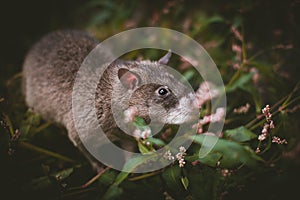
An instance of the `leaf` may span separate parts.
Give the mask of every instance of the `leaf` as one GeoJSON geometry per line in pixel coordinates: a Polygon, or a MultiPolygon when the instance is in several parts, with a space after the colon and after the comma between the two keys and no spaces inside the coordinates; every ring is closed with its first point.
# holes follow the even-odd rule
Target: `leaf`
{"type": "Polygon", "coordinates": [[[224,134],[224,137],[234,141],[237,142],[245,142],[258,137],[258,136],[251,131],[243,126],[237,128],[229,130],[226,130],[224,134]]]}
{"type": "Polygon", "coordinates": [[[143,154],[148,154],[152,152],[140,141],[138,141],[138,145],[139,151],[143,154]]]}
{"type": "Polygon", "coordinates": [[[241,87],[241,89],[251,94],[253,100],[255,104],[255,109],[257,113],[260,113],[261,111],[262,103],[261,96],[258,91],[256,87],[254,86],[256,85],[249,84],[247,85],[245,85],[241,87]]]}
{"type": "Polygon", "coordinates": [[[217,23],[225,21],[224,20],[224,18],[218,15],[216,15],[211,17],[207,20],[207,24],[217,23]]]}
{"type": "Polygon", "coordinates": [[[118,175],[114,183],[116,185],[118,185],[126,179],[130,172],[131,172],[137,167],[145,162],[149,160],[149,155],[145,156],[141,155],[134,157],[127,161],[123,168],[121,173],[118,175]]]}
{"type": "Polygon", "coordinates": [[[191,174],[189,177],[189,193],[193,195],[193,199],[208,200],[214,200],[219,199],[215,196],[221,196],[217,193],[216,188],[223,188],[224,186],[225,185],[220,185],[219,182],[221,180],[219,174],[215,172],[217,170],[210,167],[202,166],[200,171],[199,168],[195,167],[189,170],[189,174],[191,174]]]}
{"type": "Polygon", "coordinates": [[[13,137],[14,133],[15,133],[14,130],[12,123],[9,117],[5,114],[3,114],[3,119],[8,131],[9,132],[11,137],[13,137]]]}
{"type": "MultiPolygon", "coordinates": [[[[190,81],[193,77],[195,73],[196,72],[192,69],[188,70],[187,71],[183,73],[183,78],[184,76],[185,80],[190,81]]],[[[183,80],[184,82],[184,79],[183,80]]]]}
{"type": "Polygon", "coordinates": [[[108,8],[106,9],[111,9],[115,8],[115,4],[112,2],[106,1],[92,0],[93,1],[89,1],[86,5],[86,9],[88,8],[103,7],[108,8]]]}
{"type": "Polygon", "coordinates": [[[94,16],[93,17],[90,22],[90,26],[98,25],[104,23],[111,15],[111,11],[106,10],[102,10],[104,11],[100,12],[94,16]]]}
{"type": "Polygon", "coordinates": [[[148,127],[146,123],[143,118],[136,116],[134,119],[134,125],[137,127],[142,129],[142,130],[146,128],[144,127],[148,127]]]}
{"type": "Polygon", "coordinates": [[[218,162],[222,157],[222,153],[218,152],[212,152],[210,153],[206,156],[202,158],[197,159],[200,161],[200,162],[212,167],[216,167],[218,162]]]}
{"type": "Polygon", "coordinates": [[[181,170],[179,166],[174,166],[167,168],[162,174],[162,178],[164,179],[165,183],[168,187],[169,189],[174,191],[178,191],[182,190],[182,184],[180,180],[181,174],[181,170]]]}
{"type": "Polygon", "coordinates": [[[35,135],[36,131],[36,127],[37,128],[41,121],[41,117],[35,113],[31,112],[33,111],[28,110],[26,113],[26,117],[25,120],[22,121],[22,124],[20,128],[22,135],[21,133],[21,138],[24,139],[30,138],[35,135]]]}
{"type": "MultiPolygon", "coordinates": [[[[108,189],[105,194],[104,193],[103,199],[111,199],[111,195],[115,193],[116,192],[120,192],[121,190],[122,189],[118,187],[128,176],[135,168],[141,165],[147,161],[149,161],[149,154],[146,156],[140,155],[132,158],[126,162],[122,170],[117,177],[114,182],[108,189]]],[[[150,155],[150,159],[151,161],[151,157],[150,155]]]]}
{"type": "Polygon", "coordinates": [[[151,137],[147,138],[147,140],[148,141],[153,144],[159,146],[165,146],[166,144],[163,140],[156,138],[151,137]]]}
{"type": "Polygon", "coordinates": [[[70,168],[65,170],[49,175],[51,176],[55,178],[55,179],[60,181],[63,180],[68,177],[72,174],[74,170],[73,168],[70,168]]]}
{"type": "Polygon", "coordinates": [[[116,178],[117,176],[117,172],[112,170],[109,170],[107,171],[103,174],[102,174],[98,180],[105,185],[107,185],[107,186],[112,184],[116,178]]]}
{"type": "Polygon", "coordinates": [[[103,200],[107,200],[116,199],[123,193],[123,189],[115,185],[112,185],[102,198],[103,200]]]}
{"type": "Polygon", "coordinates": [[[185,189],[186,191],[189,185],[189,181],[187,177],[185,176],[183,177],[181,177],[181,181],[185,189]]]}
{"type": "Polygon", "coordinates": [[[38,190],[42,190],[51,186],[52,185],[52,181],[50,180],[48,176],[45,176],[41,177],[34,179],[27,184],[23,186],[25,188],[23,189],[28,191],[33,190],[35,191],[38,190]]]}
{"type": "MultiPolygon", "coordinates": [[[[243,146],[235,142],[222,139],[218,139],[215,144],[212,148],[210,152],[204,157],[211,156],[210,154],[220,153],[222,155],[222,159],[220,161],[220,167],[233,168],[243,164],[250,166],[254,166],[255,165],[257,161],[263,161],[263,159],[255,154],[255,153],[251,148],[247,146],[243,146]]],[[[204,142],[205,137],[211,138],[208,137],[216,137],[215,136],[201,135],[197,135],[195,136],[190,136],[190,138],[194,140],[194,142],[198,143],[202,145],[200,149],[204,146],[205,146],[204,142]]],[[[199,156],[199,160],[203,159],[199,156]]]]}
{"type": "Polygon", "coordinates": [[[254,74],[255,73],[249,73],[241,75],[240,76],[240,77],[231,84],[229,84],[226,86],[226,90],[228,93],[233,91],[237,89],[237,88],[241,88],[247,83],[250,81],[254,74]]]}
{"type": "Polygon", "coordinates": [[[200,14],[197,18],[195,22],[196,23],[197,23],[201,26],[196,26],[192,32],[192,33],[190,34],[195,35],[206,29],[208,26],[214,23],[217,23],[224,22],[224,18],[220,17],[222,16],[217,15],[210,17],[209,18],[205,16],[202,14],[200,14]]]}
{"type": "Polygon", "coordinates": [[[71,175],[73,171],[73,168],[68,168],[70,169],[63,170],[58,172],[52,173],[48,176],[44,176],[34,179],[24,186],[24,189],[29,190],[40,190],[45,189],[54,185],[55,181],[59,181],[63,180],[71,175]]]}

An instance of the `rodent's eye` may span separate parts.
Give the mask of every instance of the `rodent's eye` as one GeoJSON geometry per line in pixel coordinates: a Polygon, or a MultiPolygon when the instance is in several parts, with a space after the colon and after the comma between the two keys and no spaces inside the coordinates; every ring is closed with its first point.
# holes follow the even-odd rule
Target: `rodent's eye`
{"type": "Polygon", "coordinates": [[[160,87],[157,91],[158,91],[158,93],[160,96],[164,96],[168,94],[169,92],[169,90],[168,89],[164,87],[160,87]]]}

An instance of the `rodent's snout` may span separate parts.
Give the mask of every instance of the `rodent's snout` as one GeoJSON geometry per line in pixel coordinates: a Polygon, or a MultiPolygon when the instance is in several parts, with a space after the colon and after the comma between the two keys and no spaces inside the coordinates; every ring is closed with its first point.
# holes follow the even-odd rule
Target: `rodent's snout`
{"type": "Polygon", "coordinates": [[[165,121],[170,124],[178,124],[189,123],[197,120],[199,115],[199,108],[194,94],[192,92],[178,99],[178,104],[173,108],[169,110],[165,121]]]}

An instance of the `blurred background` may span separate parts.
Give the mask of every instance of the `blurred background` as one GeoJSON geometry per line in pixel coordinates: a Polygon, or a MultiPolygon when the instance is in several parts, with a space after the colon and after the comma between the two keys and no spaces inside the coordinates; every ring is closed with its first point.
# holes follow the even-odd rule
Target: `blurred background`
{"type": "MultiPolygon", "coordinates": [[[[300,56],[300,0],[275,1],[271,0],[233,0],[229,1],[213,0],[194,0],[146,1],[132,0],[128,1],[90,0],[29,0],[25,1],[7,1],[0,4],[0,110],[1,114],[0,145],[0,195],[13,199],[28,197],[36,199],[99,199],[117,174],[110,171],[99,184],[84,190],[65,191],[68,187],[63,187],[62,182],[52,183],[49,174],[59,169],[64,170],[60,175],[68,177],[64,183],[75,187],[85,182],[92,177],[93,173],[82,157],[61,132],[66,132],[63,128],[48,124],[37,117],[28,113],[21,90],[21,77],[22,63],[27,52],[34,43],[45,34],[58,29],[74,29],[85,30],[101,41],[122,31],[137,27],[155,26],[173,29],[188,35],[204,46],[217,65],[223,78],[225,84],[229,84],[238,70],[241,75],[253,72],[256,76],[247,82],[240,82],[227,93],[228,109],[227,119],[235,122],[226,124],[225,128],[231,128],[245,123],[258,115],[262,107],[267,104],[274,105],[293,92],[290,99],[296,99],[289,104],[289,108],[281,111],[278,105],[275,121],[279,126],[277,133],[288,141],[287,145],[274,148],[267,152],[263,157],[273,161],[255,170],[248,169],[245,177],[242,170],[228,178],[224,176],[216,182],[210,183],[212,177],[216,178],[214,169],[206,169],[210,175],[204,176],[200,185],[193,185],[194,188],[201,187],[205,193],[216,194],[211,196],[203,196],[203,199],[297,199],[300,175],[299,114],[299,96],[300,56]],[[33,131],[28,131],[26,138],[32,144],[54,150],[86,164],[75,169],[73,165],[63,164],[44,157],[43,153],[31,146],[23,148],[15,145],[6,128],[26,130],[30,123],[31,130],[42,129],[42,134],[30,135],[33,131]],[[251,106],[249,115],[235,116],[233,109],[250,102],[251,106]],[[223,183],[216,187],[205,187],[206,181],[210,184],[223,183]],[[70,171],[66,171],[71,165],[72,175],[70,171]],[[40,127],[44,122],[46,128],[40,127]],[[239,69],[246,63],[244,69],[239,69]]],[[[139,186],[129,184],[117,198],[122,199],[199,199],[193,190],[184,191],[179,194],[168,188],[168,184],[162,181],[158,188],[146,180],[139,186]]],[[[177,68],[188,76],[189,67],[180,62],[177,68]]],[[[155,60],[158,55],[149,53],[146,57],[155,60]]],[[[140,56],[136,52],[128,57],[134,59],[140,56]]],[[[160,180],[159,176],[154,178],[154,182],[160,180]]],[[[199,84],[192,77],[190,81],[199,84]]]]}

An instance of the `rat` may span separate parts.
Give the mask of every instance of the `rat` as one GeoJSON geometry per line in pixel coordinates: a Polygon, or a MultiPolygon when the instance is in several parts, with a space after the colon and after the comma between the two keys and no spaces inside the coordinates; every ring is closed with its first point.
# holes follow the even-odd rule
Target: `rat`
{"type": "MultiPolygon", "coordinates": [[[[114,103],[123,110],[134,110],[134,115],[141,117],[148,123],[156,120],[162,123],[173,124],[180,124],[193,120],[198,109],[194,95],[175,77],[167,72],[164,68],[167,64],[171,55],[170,50],[166,55],[157,61],[141,60],[143,61],[127,60],[117,59],[108,65],[98,82],[94,100],[98,121],[104,132],[113,138],[118,138],[116,132],[123,133],[119,130],[113,115],[112,107],[112,103],[114,103]],[[171,89],[176,87],[176,91],[171,89]]],[[[23,90],[28,107],[45,119],[64,126],[67,130],[69,139],[87,158],[95,169],[100,164],[84,147],[80,139],[76,130],[72,114],[72,91],[77,73],[83,61],[88,55],[99,43],[99,41],[85,32],[74,30],[60,30],[49,33],[37,42],[29,51],[25,58],[23,66],[23,90]]],[[[85,75],[87,80],[95,74],[91,73],[85,75]]],[[[128,146],[123,138],[118,140],[121,144],[124,143],[128,146]]],[[[84,119],[85,123],[89,123],[89,119],[84,119]]]]}

